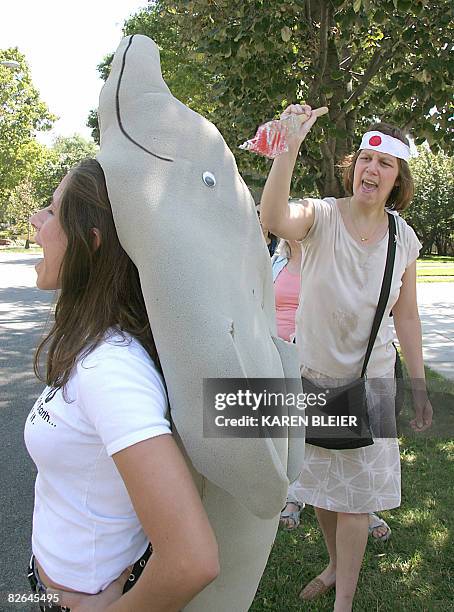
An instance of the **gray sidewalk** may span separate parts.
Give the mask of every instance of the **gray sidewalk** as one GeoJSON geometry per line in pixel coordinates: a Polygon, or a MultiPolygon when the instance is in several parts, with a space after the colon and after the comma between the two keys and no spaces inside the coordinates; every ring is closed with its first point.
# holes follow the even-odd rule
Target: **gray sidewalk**
{"type": "Polygon", "coordinates": [[[425,364],[449,379],[454,381],[454,283],[446,282],[442,283],[417,283],[418,302],[423,332],[423,352],[425,364]]]}
{"type": "Polygon", "coordinates": [[[34,494],[35,467],[25,448],[23,432],[25,420],[44,385],[36,380],[33,374],[33,357],[34,351],[42,336],[49,314],[53,293],[41,291],[35,287],[36,276],[34,267],[40,256],[33,253],[21,254],[0,252],[0,433],[2,441],[0,448],[0,517],[0,539],[2,546],[0,565],[0,612],[8,610],[27,611],[35,608],[24,604],[6,605],[5,593],[29,593],[29,587],[26,577],[26,569],[30,554],[32,517],[34,494]]]}

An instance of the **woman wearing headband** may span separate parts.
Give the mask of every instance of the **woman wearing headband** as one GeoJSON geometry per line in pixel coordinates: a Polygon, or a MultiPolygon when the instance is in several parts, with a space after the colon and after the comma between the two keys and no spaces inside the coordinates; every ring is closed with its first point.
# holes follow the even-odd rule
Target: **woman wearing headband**
{"type": "Polygon", "coordinates": [[[379,297],[387,256],[389,212],[394,215],[396,223],[396,252],[389,298],[368,365],[367,400],[374,442],[371,446],[346,450],[331,450],[306,443],[305,460],[299,483],[299,499],[314,507],[325,541],[329,557],[328,566],[301,591],[300,597],[305,600],[315,599],[336,586],[335,612],[349,612],[351,608],[368,535],[368,513],[400,506],[400,458],[397,440],[379,428],[394,415],[394,373],[395,351],[392,344],[393,334],[389,327],[391,308],[397,334],[412,381],[416,417],[411,423],[414,430],[422,431],[431,426],[432,412],[425,385],[420,321],[416,301],[416,260],[421,246],[414,232],[398,214],[408,206],[413,194],[413,183],[408,164],[410,149],[402,131],[385,123],[376,124],[364,135],[359,150],[349,159],[344,171],[344,182],[348,198],[303,199],[298,206],[288,206],[291,180],[300,145],[317,119],[309,106],[291,105],[283,115],[304,113],[310,117],[289,140],[289,150],[275,159],[262,195],[261,218],[270,231],[286,239],[301,241],[304,251],[301,273],[303,280],[296,320],[296,336],[302,375],[324,388],[340,386],[359,377],[379,297]]]}

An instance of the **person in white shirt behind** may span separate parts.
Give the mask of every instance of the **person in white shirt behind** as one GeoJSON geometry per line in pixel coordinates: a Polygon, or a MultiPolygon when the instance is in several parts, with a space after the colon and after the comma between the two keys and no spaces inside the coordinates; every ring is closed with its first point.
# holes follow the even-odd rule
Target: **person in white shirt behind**
{"type": "Polygon", "coordinates": [[[38,349],[35,359],[35,371],[39,374],[40,358],[47,349],[47,362],[43,380],[47,386],[30,413],[25,426],[26,446],[38,469],[36,483],[29,579],[43,609],[86,611],[179,611],[219,574],[217,543],[189,471],[171,433],[166,392],[141,290],[137,269],[118,241],[102,169],[97,161],[89,158],[71,170],[56,189],[51,204],[30,218],[36,230],[35,240],[43,249],[43,259],[36,267],[38,288],[45,290],[60,290],[53,327],[38,349]]]}

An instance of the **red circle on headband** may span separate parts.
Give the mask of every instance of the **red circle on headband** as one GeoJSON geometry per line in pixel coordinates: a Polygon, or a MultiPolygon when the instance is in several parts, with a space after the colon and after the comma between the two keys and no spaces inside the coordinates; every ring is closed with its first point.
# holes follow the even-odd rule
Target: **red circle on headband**
{"type": "Polygon", "coordinates": [[[379,146],[382,142],[381,136],[375,135],[369,139],[369,144],[373,146],[379,146]]]}

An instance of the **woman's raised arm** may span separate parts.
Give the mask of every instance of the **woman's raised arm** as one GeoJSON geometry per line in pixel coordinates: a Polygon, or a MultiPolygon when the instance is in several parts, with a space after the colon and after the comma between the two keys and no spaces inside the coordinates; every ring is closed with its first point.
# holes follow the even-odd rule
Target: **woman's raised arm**
{"type": "Polygon", "coordinates": [[[288,203],[292,176],[298,153],[301,144],[319,115],[316,110],[312,111],[310,105],[290,105],[282,114],[281,120],[292,114],[300,115],[305,114],[309,116],[308,120],[301,125],[297,133],[288,136],[289,151],[278,156],[274,161],[265,185],[261,200],[261,219],[263,226],[276,235],[287,240],[301,240],[311,228],[314,221],[314,209],[310,201],[302,200],[300,206],[289,207],[288,203]]]}

